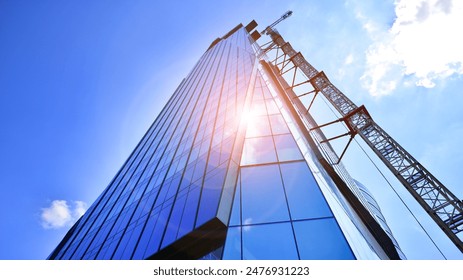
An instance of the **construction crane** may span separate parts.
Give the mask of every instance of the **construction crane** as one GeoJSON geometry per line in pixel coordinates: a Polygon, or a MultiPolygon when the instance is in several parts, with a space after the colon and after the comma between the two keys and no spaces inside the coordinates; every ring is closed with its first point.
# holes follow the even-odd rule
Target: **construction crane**
{"type": "Polygon", "coordinates": [[[338,161],[331,164],[338,164],[353,137],[359,135],[403,185],[451,240],[462,253],[463,251],[463,201],[459,199],[383,129],[375,122],[364,106],[357,106],[350,99],[331,83],[326,75],[313,67],[303,56],[300,52],[296,52],[293,48],[273,27],[290,16],[293,12],[289,11],[279,19],[266,28],[261,34],[265,34],[271,36],[271,41],[267,44],[262,45],[262,53],[266,54],[272,49],[276,50],[276,57],[272,63],[281,75],[293,71],[295,76],[298,69],[305,75],[305,81],[295,84],[295,77],[289,87],[294,88],[302,84],[311,84],[314,90],[298,96],[299,97],[312,93],[314,96],[309,106],[300,115],[308,114],[314,100],[318,93],[322,94],[340,114],[341,118],[333,122],[321,126],[309,128],[314,131],[332,123],[341,122],[348,128],[348,132],[333,139],[349,134],[351,138],[338,161]]]}
{"type": "Polygon", "coordinates": [[[267,35],[270,33],[274,26],[275,26],[282,21],[291,16],[293,12],[292,11],[288,11],[284,14],[278,19],[261,32],[261,35],[267,35]]]}

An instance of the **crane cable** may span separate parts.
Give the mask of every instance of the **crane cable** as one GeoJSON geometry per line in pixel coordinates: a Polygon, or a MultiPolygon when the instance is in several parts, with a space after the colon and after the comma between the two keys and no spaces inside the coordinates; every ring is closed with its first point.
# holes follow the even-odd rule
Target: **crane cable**
{"type": "MultiPolygon", "coordinates": [[[[357,144],[370,161],[373,165],[390,187],[393,191],[415,220],[435,247],[439,252],[445,260],[447,260],[446,256],[444,254],[435,242],[428,232],[421,223],[404,201],[399,194],[392,185],[391,183],[386,177],[377,165],[360,144],[357,140],[358,139],[354,138],[355,143],[357,144]]],[[[322,98],[322,99],[325,104],[330,110],[336,118],[339,118],[334,110],[329,105],[325,99],[326,98],[322,98]]],[[[348,129],[344,123],[343,122],[343,126],[347,129],[348,129]]]]}
{"type": "Polygon", "coordinates": [[[421,223],[413,213],[412,211],[398,193],[376,164],[356,139],[354,137],[354,140],[356,143],[374,166],[396,195],[409,212],[413,217],[414,219],[425,233],[432,243],[436,248],[445,260],[447,260],[446,256],[444,254],[440,249],[433,239],[421,223]]]}

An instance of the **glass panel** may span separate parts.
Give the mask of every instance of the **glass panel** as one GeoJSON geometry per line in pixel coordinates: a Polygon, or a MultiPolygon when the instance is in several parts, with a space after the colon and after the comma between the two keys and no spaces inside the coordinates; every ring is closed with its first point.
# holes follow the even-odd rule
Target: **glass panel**
{"type": "MultiPolygon", "coordinates": [[[[125,248],[131,239],[131,237],[133,232],[134,231],[130,230],[123,235],[120,243],[117,248],[117,249],[112,257],[112,259],[126,259],[126,260],[130,258],[130,254],[127,255],[129,256],[123,256],[122,252],[123,253],[125,249],[125,248]]],[[[120,240],[115,240],[115,242],[118,242],[120,240]]]]}
{"type": "Polygon", "coordinates": [[[201,225],[216,216],[217,211],[219,202],[223,187],[225,177],[226,173],[226,169],[218,167],[213,173],[207,174],[202,190],[200,205],[197,218],[196,227],[201,225]]]}
{"type": "Polygon", "coordinates": [[[269,260],[273,259],[277,260],[294,259],[298,259],[298,256],[293,236],[293,233],[290,222],[286,223],[282,223],[262,225],[244,226],[242,230],[243,240],[243,259],[254,259],[269,260]]]}
{"type": "Polygon", "coordinates": [[[199,260],[221,260],[222,253],[223,251],[223,247],[219,247],[219,248],[209,253],[198,259],[199,260]]]}
{"type": "Polygon", "coordinates": [[[177,198],[168,223],[164,236],[161,247],[162,248],[168,245],[174,241],[176,240],[177,234],[181,220],[186,200],[186,195],[177,198]]]}
{"type": "Polygon", "coordinates": [[[252,112],[255,116],[266,115],[267,115],[267,111],[264,100],[257,100],[253,101],[251,106],[252,110],[252,112]]]}
{"type": "Polygon", "coordinates": [[[263,100],[263,94],[261,89],[257,88],[257,86],[261,84],[259,82],[257,79],[255,86],[255,90],[253,94],[253,101],[258,100],[263,100]]]}
{"type": "Polygon", "coordinates": [[[128,243],[122,256],[122,259],[130,259],[133,253],[134,247],[136,244],[140,235],[142,228],[142,226],[144,225],[140,224],[134,230],[132,234],[131,238],[128,243]]]}
{"type": "Polygon", "coordinates": [[[278,108],[273,100],[274,99],[266,99],[267,109],[269,115],[276,114],[280,114],[280,112],[278,108]]]}
{"type": "Polygon", "coordinates": [[[322,219],[294,222],[294,228],[299,251],[302,259],[337,260],[340,259],[355,259],[355,258],[351,250],[334,218],[330,218],[326,219],[322,219]]]}
{"type": "Polygon", "coordinates": [[[183,214],[181,224],[178,233],[178,238],[179,238],[191,231],[193,228],[198,206],[200,193],[200,188],[197,186],[195,186],[190,188],[190,192],[188,194],[187,200],[183,214]]]}
{"type": "Polygon", "coordinates": [[[262,82],[263,88],[263,94],[265,99],[273,99],[273,97],[270,92],[265,82],[264,81],[262,82]]]}
{"type": "Polygon", "coordinates": [[[260,116],[254,115],[252,115],[247,118],[247,123],[246,138],[265,136],[272,135],[269,122],[267,115],[260,116]]]}
{"type": "Polygon", "coordinates": [[[284,221],[289,220],[289,215],[287,205],[278,167],[278,165],[270,165],[241,168],[242,206],[242,218],[243,224],[250,224],[271,222],[284,221]]]}
{"type": "Polygon", "coordinates": [[[146,250],[147,245],[149,241],[154,227],[155,227],[158,216],[158,214],[155,214],[149,218],[136,249],[135,253],[133,257],[135,259],[143,259],[144,254],[146,250]]]}
{"type": "Polygon", "coordinates": [[[220,152],[220,147],[216,147],[215,149],[211,149],[207,165],[207,172],[208,172],[219,166],[220,152]]]}
{"type": "Polygon", "coordinates": [[[226,259],[237,260],[241,259],[241,227],[230,227],[228,230],[223,255],[223,259],[226,260],[226,259]]]}
{"type": "Polygon", "coordinates": [[[271,137],[263,137],[247,139],[245,140],[241,164],[242,165],[258,164],[263,163],[276,162],[276,155],[273,142],[273,138],[271,137]]]}
{"type": "Polygon", "coordinates": [[[96,256],[97,259],[108,259],[112,256],[120,238],[121,238],[121,234],[117,234],[110,242],[105,251],[101,251],[99,255],[98,253],[96,256]]]}
{"type": "Polygon", "coordinates": [[[222,143],[220,160],[220,164],[222,164],[230,158],[231,150],[232,152],[233,142],[234,138],[230,137],[228,137],[226,141],[225,139],[222,143]]]}
{"type": "Polygon", "coordinates": [[[278,158],[278,159],[281,163],[281,161],[298,160],[303,159],[302,155],[292,135],[290,134],[284,134],[282,135],[274,136],[275,145],[277,150],[278,158]]]}
{"type": "Polygon", "coordinates": [[[280,114],[276,114],[278,115],[270,115],[269,118],[271,125],[272,131],[274,135],[279,134],[281,134],[290,133],[290,132],[282,115],[280,114]]]}
{"type": "Polygon", "coordinates": [[[301,161],[302,162],[286,163],[280,165],[283,180],[287,196],[292,219],[300,219],[324,217],[330,217],[332,214],[313,176],[306,163],[301,161]]]}
{"type": "Polygon", "coordinates": [[[241,197],[240,191],[241,193],[240,180],[240,176],[238,176],[234,198],[233,203],[231,215],[229,223],[229,226],[238,225],[242,224],[241,223],[240,219],[241,213],[241,202],[240,195],[241,197]]]}
{"type": "Polygon", "coordinates": [[[147,258],[148,257],[154,253],[157,252],[161,239],[162,235],[167,224],[167,221],[168,215],[170,211],[170,207],[167,207],[162,210],[159,215],[156,224],[152,233],[151,236],[150,240],[147,246],[146,245],[146,250],[143,258],[147,258]]]}

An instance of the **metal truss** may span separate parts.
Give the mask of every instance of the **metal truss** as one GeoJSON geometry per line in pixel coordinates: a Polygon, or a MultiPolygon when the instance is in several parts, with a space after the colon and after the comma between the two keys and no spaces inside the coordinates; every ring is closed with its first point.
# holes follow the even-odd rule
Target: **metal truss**
{"type": "Polygon", "coordinates": [[[275,58],[269,62],[277,68],[281,75],[293,72],[292,81],[287,81],[291,90],[304,84],[311,84],[314,90],[300,94],[297,97],[313,94],[312,100],[304,112],[298,110],[300,114],[310,116],[309,111],[317,94],[321,93],[342,116],[339,120],[321,126],[309,127],[312,131],[336,122],[344,122],[349,131],[345,134],[328,139],[324,138],[319,142],[324,143],[343,136],[350,135],[351,137],[341,156],[336,160],[337,156],[331,155],[329,160],[332,165],[340,164],[340,160],[350,142],[355,135],[359,135],[398,179],[458,248],[463,252],[462,232],[463,228],[463,201],[459,199],[450,191],[378,125],[372,118],[364,106],[357,107],[351,100],[332,84],[324,73],[317,70],[306,60],[300,52],[296,52],[290,44],[284,40],[276,30],[271,29],[266,31],[272,39],[269,43],[262,46],[262,53],[267,54],[271,50],[275,50],[275,58]],[[304,81],[296,83],[296,73],[299,69],[305,76],[304,81]]]}

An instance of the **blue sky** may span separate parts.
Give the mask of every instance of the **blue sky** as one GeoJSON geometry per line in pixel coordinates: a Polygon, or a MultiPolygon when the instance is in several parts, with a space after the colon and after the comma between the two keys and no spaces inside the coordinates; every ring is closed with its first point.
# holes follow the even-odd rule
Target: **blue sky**
{"type": "MultiPolygon", "coordinates": [[[[462,88],[463,84],[463,47],[457,36],[463,26],[461,1],[433,0],[362,1],[358,0],[334,1],[212,1],[66,1],[5,1],[0,1],[0,187],[2,193],[0,197],[0,259],[44,259],[62,238],[72,223],[109,183],[174,90],[214,39],[221,36],[238,24],[256,20],[261,30],[289,9],[295,13],[277,27],[281,34],[319,70],[324,70],[332,82],[359,105],[364,104],[378,123],[459,197],[463,197],[460,173],[463,155],[460,145],[463,134],[462,88]]],[[[412,259],[435,259],[441,256],[367,158],[354,144],[345,157],[345,164],[354,177],[369,187],[377,199],[405,254],[412,259]]],[[[447,258],[463,259],[463,255],[457,250],[387,171],[383,168],[384,173],[409,206],[447,258]]]]}

